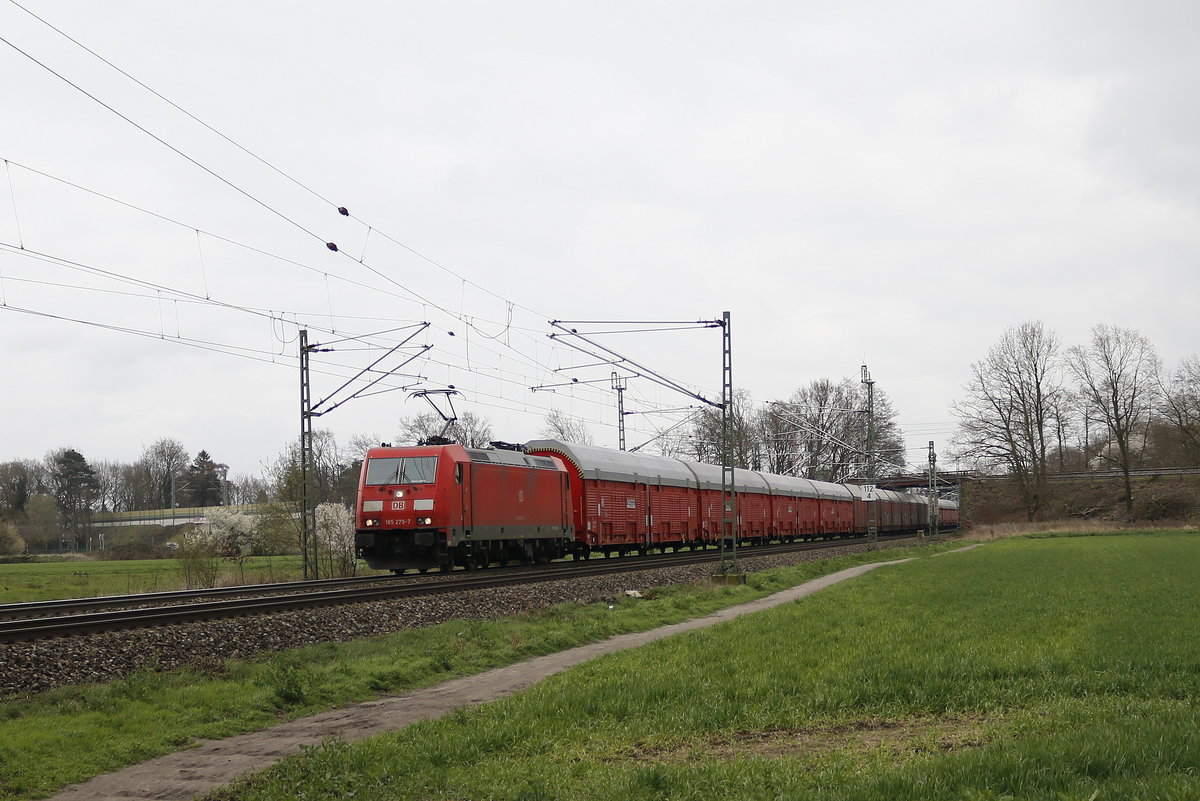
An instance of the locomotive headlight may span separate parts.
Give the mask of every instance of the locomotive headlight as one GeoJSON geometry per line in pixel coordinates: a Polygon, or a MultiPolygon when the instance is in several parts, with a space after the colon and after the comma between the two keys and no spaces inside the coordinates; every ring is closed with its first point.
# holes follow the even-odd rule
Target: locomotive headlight
{"type": "Polygon", "coordinates": [[[367,518],[365,521],[365,527],[376,527],[378,524],[378,520],[373,518],[367,518]]]}
{"type": "Polygon", "coordinates": [[[419,518],[417,523],[424,525],[432,525],[432,518],[428,517],[423,518],[419,518]]]}
{"type": "Polygon", "coordinates": [[[405,493],[401,490],[397,490],[394,494],[396,498],[403,498],[405,493]]]}

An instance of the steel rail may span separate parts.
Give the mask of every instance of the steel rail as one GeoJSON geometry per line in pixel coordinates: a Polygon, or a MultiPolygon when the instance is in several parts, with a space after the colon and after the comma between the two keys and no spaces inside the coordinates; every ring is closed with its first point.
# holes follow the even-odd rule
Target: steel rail
{"type": "Polygon", "coordinates": [[[106,607],[220,596],[308,591],[314,587],[351,585],[382,581],[394,581],[418,576],[399,576],[387,574],[319,580],[297,581],[198,589],[61,599],[0,604],[0,619],[49,613],[91,609],[106,607]]]}
{"type": "MultiPolygon", "coordinates": [[[[290,594],[86,613],[71,615],[0,621],[0,642],[12,642],[190,622],[396,598],[416,597],[492,588],[521,583],[535,583],[618,573],[643,571],[720,560],[720,551],[711,548],[685,553],[660,554],[629,559],[593,559],[580,562],[559,562],[529,570],[472,571],[456,574],[454,579],[346,589],[328,589],[290,594]]],[[[861,537],[796,544],[756,546],[742,558],[780,553],[828,549],[859,541],[861,537]]],[[[887,539],[901,539],[912,535],[890,535],[887,539]]]]}

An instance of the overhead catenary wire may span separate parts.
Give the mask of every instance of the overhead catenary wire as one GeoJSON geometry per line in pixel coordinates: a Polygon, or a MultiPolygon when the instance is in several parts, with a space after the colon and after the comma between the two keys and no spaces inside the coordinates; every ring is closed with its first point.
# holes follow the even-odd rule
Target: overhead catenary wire
{"type": "MultiPolygon", "coordinates": [[[[169,296],[199,305],[217,306],[270,319],[274,322],[294,324],[287,321],[287,315],[295,316],[297,312],[262,310],[228,303],[217,299],[205,298],[197,294],[165,285],[128,276],[37,251],[27,249],[19,252],[23,257],[34,258],[147,289],[149,293],[140,294],[90,287],[74,287],[79,289],[138,297],[153,301],[158,305],[165,293],[169,296]]],[[[58,319],[69,319],[104,329],[147,335],[147,332],[130,327],[47,314],[46,316],[58,319]]],[[[432,362],[477,373],[491,372],[490,368],[473,367],[456,363],[445,359],[431,358],[432,362]]],[[[497,374],[488,376],[495,380],[506,382],[518,387],[527,386],[521,373],[511,373],[509,377],[497,374]]],[[[160,318],[159,332],[155,336],[160,339],[167,338],[160,318]]],[[[606,407],[608,401],[583,399],[599,406],[606,407]]],[[[0,242],[0,248],[13,248],[10,243],[0,242]]],[[[366,341],[366,337],[345,337],[362,341],[366,341]]],[[[37,313],[33,310],[21,309],[30,313],[37,313]]]]}
{"type": "MultiPolygon", "coordinates": [[[[323,203],[333,208],[343,216],[351,216],[347,208],[338,204],[197,116],[55,25],[14,0],[9,0],[12,4],[49,28],[155,96],[209,131],[323,203]]],[[[365,257],[366,248],[371,232],[375,232],[415,256],[482,291],[515,306],[519,306],[535,314],[539,313],[527,307],[522,306],[461,275],[437,261],[416,250],[389,234],[356,218],[366,226],[367,233],[363,246],[363,255],[357,260],[361,263],[365,257]]]]}
{"type": "MultiPolygon", "coordinates": [[[[320,236],[292,218],[260,199],[152,132],[101,99],[16,45],[0,34],[0,41],[120,118],[238,193],[307,235],[319,241],[324,241],[320,236]]],[[[327,248],[334,243],[325,242],[327,248]]]]}
{"type": "MultiPolygon", "coordinates": [[[[350,217],[348,209],[335,203],[318,192],[239,143],[146,84],[67,33],[13,0],[9,1],[17,7],[102,62],[222,139],[337,211],[341,216],[350,217]]],[[[216,172],[172,145],[95,96],[8,40],[0,37],[9,46],[58,78],[214,177],[319,241],[324,241],[328,249],[354,259],[334,244],[328,241],[216,172]]],[[[359,220],[367,229],[362,256],[355,261],[386,280],[393,280],[365,263],[366,241],[373,231],[420,259],[480,290],[509,304],[510,308],[518,306],[537,315],[533,310],[504,297],[463,276],[384,231],[359,220]]]]}
{"type": "MultiPolygon", "coordinates": [[[[357,260],[328,243],[329,249],[339,253],[356,262],[399,289],[412,296],[414,302],[420,302],[428,305],[463,322],[470,329],[474,329],[480,333],[481,338],[490,339],[499,341],[503,336],[503,346],[515,350],[507,335],[515,330],[530,331],[534,329],[521,329],[513,325],[513,312],[515,308],[531,311],[528,307],[505,298],[469,279],[464,278],[440,263],[424,255],[395,238],[371,226],[367,226],[367,239],[374,232],[416,256],[446,272],[460,278],[463,282],[464,286],[468,284],[477,289],[504,301],[506,305],[506,318],[499,331],[493,334],[489,334],[479,329],[478,324],[482,320],[478,316],[461,313],[457,315],[445,306],[434,302],[431,298],[416,292],[393,279],[365,262],[366,246],[366,241],[364,240],[363,256],[357,260]]],[[[287,215],[283,214],[255,196],[250,192],[234,184],[200,162],[172,145],[163,138],[158,136],[119,111],[112,106],[68,79],[33,56],[17,47],[6,39],[0,39],[22,55],[34,62],[105,108],[152,138],[159,142],[190,162],[252,200],[319,241],[324,241],[324,237],[319,236],[304,226],[294,221],[287,215]]],[[[546,369],[537,359],[530,359],[528,355],[516,350],[521,360],[532,365],[535,370],[546,369]]],[[[202,275],[205,285],[205,295],[204,300],[211,300],[211,294],[208,288],[206,271],[203,265],[203,249],[201,244],[202,275]]],[[[244,148],[241,148],[273,169],[304,188],[308,188],[268,163],[244,148]]],[[[233,144],[239,146],[235,142],[193,116],[189,114],[194,119],[233,144]]],[[[186,293],[186,302],[200,302],[200,297],[191,293],[186,293]]],[[[222,303],[227,308],[244,310],[249,308],[230,303],[222,303]]],[[[466,369],[477,374],[478,370],[468,361],[466,369]]],[[[333,318],[331,301],[329,304],[329,315],[332,329],[333,318]]],[[[106,60],[101,59],[135,81],[132,77],[106,60]]],[[[345,209],[337,206],[339,213],[349,216],[345,209]]],[[[198,243],[200,245],[200,229],[193,228],[197,235],[198,243]]],[[[153,92],[166,102],[172,102],[155,92],[153,92]]],[[[165,332],[160,324],[160,336],[165,336],[165,332]]],[[[501,354],[493,351],[497,359],[502,359],[501,354]]],[[[121,330],[121,326],[111,326],[112,330],[121,330]]],[[[328,280],[329,272],[320,272],[328,280]]],[[[154,293],[161,293],[161,289],[155,288],[154,293]]],[[[278,318],[281,324],[284,320],[282,315],[278,318]]],[[[18,4],[13,3],[24,10],[28,10],[18,4]]],[[[289,320],[288,325],[297,323],[289,320]]],[[[75,39],[71,40],[83,47],[75,39]]],[[[315,269],[302,264],[307,269],[315,269]]],[[[265,254],[277,258],[273,254],[265,254]]],[[[338,277],[343,280],[348,280],[343,277],[338,277]]],[[[275,318],[267,316],[274,321],[275,318]]],[[[150,89],[143,84],[144,88],[150,89]]],[[[23,237],[21,243],[23,247],[23,237]]]]}
{"type": "MultiPolygon", "coordinates": [[[[19,53],[100,105],[203,170],[319,241],[324,239],[263,201],[190,156],[130,118],[51,67],[6,39],[0,39],[19,53]]],[[[95,53],[80,42],[36,15],[34,15],[14,0],[14,4],[92,55],[179,110],[206,128],[268,166],[275,171],[319,197],[325,202],[333,204],[301,183],[199,119],[114,64],[95,53]]],[[[460,278],[464,286],[468,283],[485,292],[506,302],[510,318],[504,329],[489,338],[497,339],[511,328],[511,313],[514,307],[521,305],[502,297],[482,286],[461,276],[439,263],[384,232],[379,232],[386,238],[409,252],[444,271],[460,278]]],[[[365,262],[365,241],[364,254],[357,262],[375,274],[441,311],[454,316],[453,312],[446,308],[402,285],[365,262]]],[[[470,329],[476,327],[474,319],[466,314],[459,314],[458,318],[470,329]]],[[[326,242],[327,248],[350,258],[348,254],[342,252],[333,242],[326,242]]],[[[336,209],[342,215],[349,216],[348,210],[340,206],[336,209]]],[[[378,230],[368,225],[368,238],[372,230],[378,230]]],[[[506,337],[505,345],[511,348],[511,344],[506,337]]]]}
{"type": "MultiPolygon", "coordinates": [[[[390,290],[338,275],[331,276],[327,271],[231,238],[207,230],[114,197],[18,162],[13,161],[13,165],[50,180],[140,213],[145,214],[182,229],[198,231],[205,236],[223,242],[304,270],[318,276],[335,278],[344,283],[426,307],[445,311],[441,307],[428,302],[401,285],[397,285],[406,293],[407,297],[396,294],[390,290]]],[[[504,325],[504,330],[541,335],[541,331],[496,321],[495,325],[504,325]]],[[[528,363],[539,369],[542,365],[535,360],[508,346],[528,363]]],[[[471,327],[478,329],[477,318],[473,317],[469,319],[471,327]]],[[[498,352],[481,345],[484,351],[494,354],[498,352]]],[[[485,340],[492,338],[484,335],[485,340]]],[[[458,320],[457,315],[451,315],[458,320]]]]}
{"type": "MultiPolygon", "coordinates": [[[[332,277],[347,284],[427,307],[431,305],[407,290],[409,297],[400,296],[385,288],[370,285],[339,275],[332,276],[326,271],[207,230],[108,195],[17,162],[12,162],[15,166],[64,185],[140,213],[148,215],[172,225],[188,230],[197,231],[206,236],[307,271],[323,278],[332,277]]],[[[506,324],[506,329],[526,331],[534,334],[534,329],[526,329],[514,326],[510,323],[506,324]]],[[[527,360],[536,367],[541,367],[536,361],[527,360]]],[[[491,348],[482,347],[486,351],[496,354],[491,348]]],[[[111,271],[115,281],[119,274],[111,271]]]]}

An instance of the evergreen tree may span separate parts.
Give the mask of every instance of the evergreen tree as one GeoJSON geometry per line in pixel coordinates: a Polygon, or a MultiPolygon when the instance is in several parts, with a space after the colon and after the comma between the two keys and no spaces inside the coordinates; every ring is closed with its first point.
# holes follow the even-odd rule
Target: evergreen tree
{"type": "Polygon", "coordinates": [[[206,450],[200,450],[186,470],[187,494],[191,506],[205,507],[222,505],[224,497],[223,491],[228,465],[214,462],[206,450]]]}
{"type": "Polygon", "coordinates": [[[90,529],[90,512],[99,492],[99,484],[94,472],[84,457],[73,449],[69,448],[50,455],[50,470],[53,495],[58,506],[63,533],[60,539],[60,548],[65,547],[67,537],[71,539],[75,548],[88,546],[87,536],[90,529]]]}

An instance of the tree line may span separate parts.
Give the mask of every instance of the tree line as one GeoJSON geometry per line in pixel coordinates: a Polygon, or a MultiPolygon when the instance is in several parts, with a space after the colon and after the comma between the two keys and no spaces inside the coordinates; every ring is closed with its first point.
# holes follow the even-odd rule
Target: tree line
{"type": "Polygon", "coordinates": [[[983,359],[972,364],[963,399],[951,406],[960,423],[954,446],[955,456],[976,470],[1007,475],[1016,483],[1026,514],[1032,521],[1043,508],[1050,474],[1105,469],[1120,470],[1124,481],[1123,498],[1127,515],[1133,513],[1132,471],[1143,468],[1200,466],[1200,360],[1188,356],[1173,372],[1164,368],[1151,342],[1136,330],[1101,324],[1092,328],[1088,343],[1065,348],[1060,338],[1038,320],[1008,328],[983,359]]]}
{"type": "MultiPolygon", "coordinates": [[[[163,437],[147,447],[134,463],[91,461],[72,447],[53,450],[40,460],[24,459],[0,463],[0,553],[28,550],[87,550],[98,546],[98,533],[91,524],[95,513],[250,504],[262,504],[276,510],[276,527],[282,530],[262,541],[278,549],[299,538],[294,520],[300,497],[299,447],[292,443],[268,465],[262,475],[229,475],[228,468],[202,449],[191,455],[180,441],[163,437]]],[[[314,436],[314,502],[352,504],[365,443],[356,441],[342,448],[331,433],[323,430],[314,436]]]]}
{"type": "MultiPolygon", "coordinates": [[[[262,510],[252,540],[225,535],[240,554],[248,548],[276,553],[298,549],[302,536],[300,521],[301,477],[299,443],[291,443],[258,475],[230,475],[228,467],[203,449],[192,455],[180,441],[163,437],[147,447],[134,463],[91,461],[72,447],[53,450],[41,460],[18,460],[0,463],[0,552],[91,549],[98,546],[97,530],[90,524],[95,513],[258,504],[262,510]]],[[[736,394],[731,411],[731,459],[736,467],[837,482],[868,473],[867,408],[864,387],[857,379],[815,380],[786,398],[756,407],[744,391],[736,394]]],[[[377,436],[358,435],[343,446],[330,431],[315,431],[312,503],[353,506],[361,464],[367,449],[380,443],[377,436]]],[[[721,412],[715,408],[697,409],[684,424],[666,427],[642,449],[667,456],[721,464],[721,412]]],[[[395,444],[415,444],[442,434],[469,447],[486,447],[493,439],[492,423],[485,417],[466,410],[448,426],[438,414],[424,413],[400,419],[395,444]]],[[[874,458],[870,466],[878,476],[904,469],[903,438],[887,393],[880,389],[874,394],[874,458]]],[[[554,409],[546,417],[539,435],[584,444],[593,442],[586,423],[554,409]]]]}

